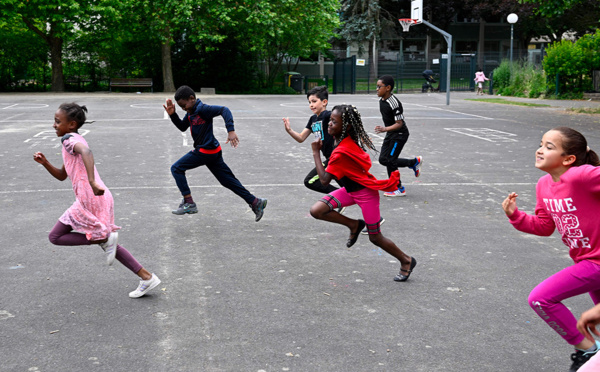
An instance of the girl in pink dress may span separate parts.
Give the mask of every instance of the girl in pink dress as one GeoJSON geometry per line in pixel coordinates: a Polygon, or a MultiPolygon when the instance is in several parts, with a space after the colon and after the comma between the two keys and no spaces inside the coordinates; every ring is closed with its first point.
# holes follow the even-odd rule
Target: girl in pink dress
{"type": "Polygon", "coordinates": [[[78,133],[78,129],[85,123],[87,108],[74,103],[63,103],[55,113],[53,126],[62,143],[63,167],[59,169],[52,165],[40,151],[33,155],[35,161],[43,165],[50,174],[60,181],[70,178],[76,199],[72,206],[61,216],[49,235],[49,239],[53,244],[70,246],[99,244],[106,253],[108,265],[112,265],[115,258],[130,270],[138,275],[142,279],[137,289],[128,295],[132,298],[141,297],[160,283],[160,279],[154,274],[149,273],[126,249],[117,244],[119,227],[114,225],[113,198],[109,190],[103,183],[95,167],[93,155],[84,138],[78,133]]]}
{"type": "Polygon", "coordinates": [[[581,133],[566,127],[558,127],[547,132],[543,135],[540,147],[535,152],[537,168],[548,173],[539,180],[536,187],[536,200],[535,215],[527,214],[518,209],[516,204],[517,194],[513,192],[503,201],[502,206],[512,225],[520,231],[541,236],[550,236],[557,229],[569,251],[574,264],[554,274],[540,283],[533,289],[528,298],[529,304],[538,315],[569,344],[575,346],[575,351],[571,356],[572,363],[570,371],[576,371],[600,350],[600,344],[584,336],[577,328],[577,319],[561,301],[587,292],[595,304],[600,304],[600,223],[598,217],[600,206],[600,161],[597,154],[588,147],[586,139],[581,133]]]}

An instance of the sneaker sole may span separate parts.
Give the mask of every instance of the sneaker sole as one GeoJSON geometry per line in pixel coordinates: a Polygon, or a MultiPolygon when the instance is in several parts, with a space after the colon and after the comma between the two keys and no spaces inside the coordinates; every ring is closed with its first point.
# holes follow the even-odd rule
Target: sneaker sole
{"type": "Polygon", "coordinates": [[[415,173],[415,177],[419,177],[421,173],[420,171],[420,167],[423,163],[423,158],[421,157],[417,157],[419,160],[419,169],[415,170],[416,169],[413,169],[415,173]]]}
{"type": "Polygon", "coordinates": [[[264,200],[264,204],[263,204],[259,214],[256,215],[255,222],[259,222],[262,218],[264,214],[264,209],[266,208],[268,200],[266,199],[262,199],[264,200]]]}
{"type": "Polygon", "coordinates": [[[114,232],[110,233],[115,235],[115,237],[114,248],[112,252],[112,253],[107,256],[107,263],[110,267],[113,264],[116,257],[117,248],[118,242],[118,232],[114,232]]]}
{"type": "Polygon", "coordinates": [[[182,212],[172,211],[172,214],[179,215],[189,214],[193,214],[198,213],[198,210],[189,210],[191,211],[186,211],[182,212]]]}

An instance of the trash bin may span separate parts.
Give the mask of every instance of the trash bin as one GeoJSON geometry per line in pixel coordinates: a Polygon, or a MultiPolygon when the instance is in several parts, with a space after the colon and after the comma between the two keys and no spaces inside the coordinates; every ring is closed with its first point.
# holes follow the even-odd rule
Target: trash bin
{"type": "Polygon", "coordinates": [[[287,86],[291,87],[293,89],[298,92],[302,92],[303,88],[303,78],[301,74],[297,72],[288,72],[287,75],[287,86]]]}

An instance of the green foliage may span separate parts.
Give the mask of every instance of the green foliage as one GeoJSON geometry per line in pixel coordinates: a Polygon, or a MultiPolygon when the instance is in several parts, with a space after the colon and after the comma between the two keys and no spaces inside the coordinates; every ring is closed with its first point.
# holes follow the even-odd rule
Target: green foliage
{"type": "Polygon", "coordinates": [[[515,62],[511,63],[505,60],[493,72],[493,81],[497,94],[505,96],[512,96],[533,98],[537,98],[546,94],[546,78],[543,70],[527,62],[515,62]]]}
{"type": "Polygon", "coordinates": [[[596,34],[591,34],[585,35],[574,43],[567,40],[562,40],[551,45],[547,50],[547,55],[544,59],[543,64],[546,74],[549,78],[548,83],[550,91],[558,91],[560,96],[570,95],[574,94],[580,97],[583,92],[588,91],[592,88],[592,82],[593,70],[600,70],[600,30],[596,30],[596,34]]]}

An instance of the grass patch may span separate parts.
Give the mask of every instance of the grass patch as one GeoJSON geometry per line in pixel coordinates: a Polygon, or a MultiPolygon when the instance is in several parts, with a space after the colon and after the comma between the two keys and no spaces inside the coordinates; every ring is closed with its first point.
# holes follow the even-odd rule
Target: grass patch
{"type": "Polygon", "coordinates": [[[544,104],[531,103],[514,101],[510,101],[500,98],[483,98],[479,99],[465,99],[469,101],[474,101],[492,103],[504,104],[521,106],[534,107],[551,107],[550,105],[544,104]]]}
{"type": "Polygon", "coordinates": [[[589,114],[600,114],[600,108],[567,108],[566,111],[578,113],[589,114]]]}

